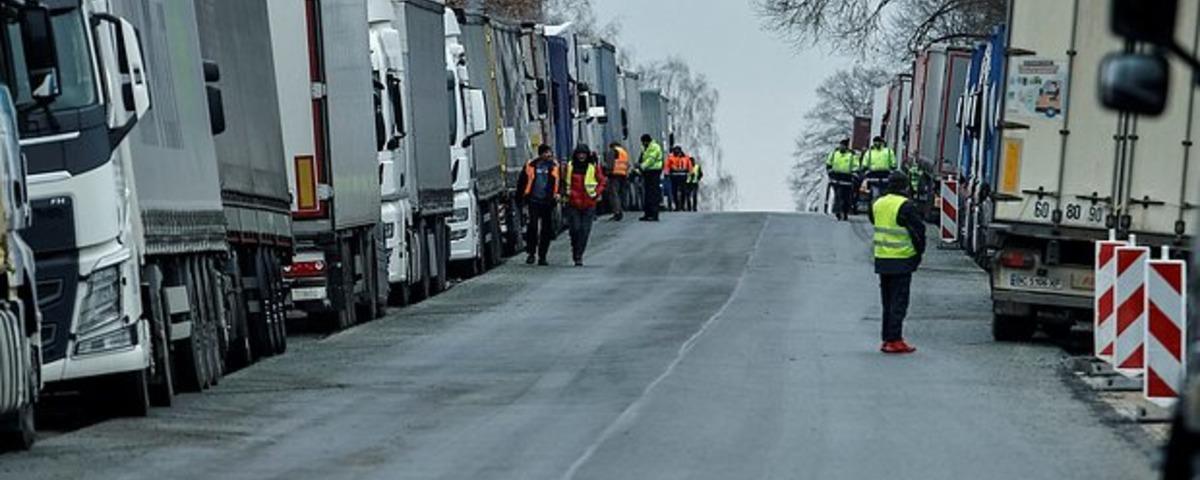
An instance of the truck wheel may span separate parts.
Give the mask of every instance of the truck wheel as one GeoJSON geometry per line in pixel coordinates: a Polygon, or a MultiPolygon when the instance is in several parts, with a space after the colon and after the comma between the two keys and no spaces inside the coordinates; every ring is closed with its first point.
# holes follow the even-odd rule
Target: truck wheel
{"type": "Polygon", "coordinates": [[[34,402],[30,398],[27,403],[11,414],[0,420],[0,449],[7,451],[25,451],[32,448],[36,438],[34,402]]]}
{"type": "Polygon", "coordinates": [[[264,305],[271,320],[270,325],[274,334],[274,341],[272,352],[277,355],[285,353],[287,349],[287,334],[285,300],[286,294],[282,274],[282,266],[277,257],[270,253],[264,253],[266,269],[264,276],[267,282],[265,292],[269,299],[264,305]]]}
{"type": "MultiPolygon", "coordinates": [[[[366,284],[366,298],[359,298],[357,294],[351,295],[355,302],[353,307],[357,309],[356,314],[358,321],[368,322],[378,318],[377,298],[378,284],[374,273],[378,264],[375,252],[374,236],[369,232],[363,240],[359,251],[363,259],[362,264],[367,271],[363,272],[363,277],[366,284]]],[[[351,275],[352,279],[356,275],[351,275]]]]}
{"type": "Polygon", "coordinates": [[[153,364],[153,375],[151,379],[151,401],[154,406],[170,407],[173,403],[174,389],[173,367],[170,349],[170,334],[169,330],[170,320],[163,293],[163,278],[161,270],[157,265],[149,265],[145,270],[143,277],[146,283],[144,313],[148,315],[151,353],[153,364]]]}
{"type": "Polygon", "coordinates": [[[992,332],[994,340],[1000,342],[1022,342],[1030,340],[1035,332],[1037,324],[1030,318],[1017,316],[1001,315],[994,315],[992,323],[992,332]]]}
{"type": "Polygon", "coordinates": [[[437,226],[434,230],[436,261],[438,266],[439,274],[434,280],[432,287],[434,295],[439,294],[447,290],[448,284],[449,249],[448,228],[443,224],[437,226]]]}
{"type": "MultiPolygon", "coordinates": [[[[1164,448],[1163,473],[1163,478],[1172,479],[1193,479],[1200,473],[1200,436],[1193,432],[1189,431],[1185,423],[1185,419],[1181,413],[1177,413],[1172,424],[1170,437],[1167,444],[1164,448]]],[[[1181,405],[1186,403],[1181,401],[1181,405]]]]}
{"type": "Polygon", "coordinates": [[[112,384],[114,388],[108,396],[107,401],[108,411],[113,415],[119,417],[147,417],[150,408],[148,382],[148,374],[146,370],[138,370],[115,375],[112,384]]]}
{"type": "Polygon", "coordinates": [[[404,284],[396,284],[389,290],[388,301],[389,305],[397,307],[401,307],[408,306],[411,302],[411,294],[409,286],[404,284]]]}

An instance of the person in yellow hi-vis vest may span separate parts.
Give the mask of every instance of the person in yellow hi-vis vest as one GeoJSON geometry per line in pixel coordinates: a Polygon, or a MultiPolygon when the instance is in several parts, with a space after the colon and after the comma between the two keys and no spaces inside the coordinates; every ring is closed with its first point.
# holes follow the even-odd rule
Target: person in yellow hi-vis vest
{"type": "Polygon", "coordinates": [[[882,352],[890,354],[903,354],[916,352],[916,348],[908,344],[903,337],[903,322],[907,314],[912,276],[921,263],[926,244],[925,230],[918,207],[907,197],[910,180],[903,172],[895,171],[889,177],[885,193],[874,202],[869,212],[871,221],[874,226],[874,256],[875,270],[880,278],[882,306],[882,352]]]}
{"type": "Polygon", "coordinates": [[[839,221],[848,221],[850,213],[853,209],[854,197],[854,173],[859,167],[858,155],[849,148],[849,139],[844,139],[839,142],[839,146],[828,155],[826,162],[826,168],[830,184],[833,188],[834,194],[833,212],[839,221]]]}
{"type": "Polygon", "coordinates": [[[572,158],[566,165],[566,177],[568,196],[564,216],[569,228],[574,264],[578,267],[583,266],[583,256],[586,250],[592,227],[596,217],[596,206],[603,197],[607,182],[596,155],[586,144],[580,144],[575,148],[572,158]]]}

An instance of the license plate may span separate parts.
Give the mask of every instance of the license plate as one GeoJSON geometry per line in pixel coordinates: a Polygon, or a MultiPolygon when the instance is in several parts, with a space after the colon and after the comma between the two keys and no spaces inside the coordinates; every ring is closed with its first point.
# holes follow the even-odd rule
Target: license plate
{"type": "Polygon", "coordinates": [[[1095,286],[1095,278],[1094,273],[1076,273],[1072,275],[1072,288],[1077,290],[1086,291],[1094,290],[1095,286]]]}
{"type": "Polygon", "coordinates": [[[292,288],[291,293],[292,301],[295,302],[322,300],[327,299],[326,288],[324,287],[312,287],[310,288],[292,288]]]}
{"type": "Polygon", "coordinates": [[[1010,274],[1010,286],[1014,288],[1040,289],[1045,290],[1062,290],[1063,284],[1061,279],[1038,276],[1032,276],[1017,274],[1010,274]]]}

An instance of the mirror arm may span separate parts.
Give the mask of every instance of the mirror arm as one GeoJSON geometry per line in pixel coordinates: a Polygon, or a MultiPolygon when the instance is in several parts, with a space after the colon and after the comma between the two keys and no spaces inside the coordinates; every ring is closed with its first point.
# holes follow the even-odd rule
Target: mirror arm
{"type": "Polygon", "coordinates": [[[108,135],[111,148],[116,149],[137,124],[139,119],[137,116],[130,116],[124,125],[116,128],[110,129],[108,135]]]}
{"type": "Polygon", "coordinates": [[[1200,84],[1200,59],[1193,57],[1190,51],[1189,51],[1177,42],[1172,42],[1169,47],[1169,51],[1186,63],[1193,72],[1193,82],[1199,84],[1200,84]]]}

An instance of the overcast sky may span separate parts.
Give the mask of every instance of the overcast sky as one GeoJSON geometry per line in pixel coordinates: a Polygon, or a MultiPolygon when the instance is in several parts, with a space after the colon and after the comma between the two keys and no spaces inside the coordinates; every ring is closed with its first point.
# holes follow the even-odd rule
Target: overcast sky
{"type": "Polygon", "coordinates": [[[801,115],[813,104],[816,85],[839,67],[837,60],[818,50],[796,52],[760,28],[760,22],[749,0],[593,0],[601,25],[615,19],[621,27],[620,43],[633,46],[639,63],[675,55],[683,57],[694,70],[705,74],[720,92],[721,100],[717,115],[717,127],[725,153],[725,164],[738,183],[740,210],[793,210],[793,204],[786,182],[792,160],[793,141],[801,126],[801,115]]]}

